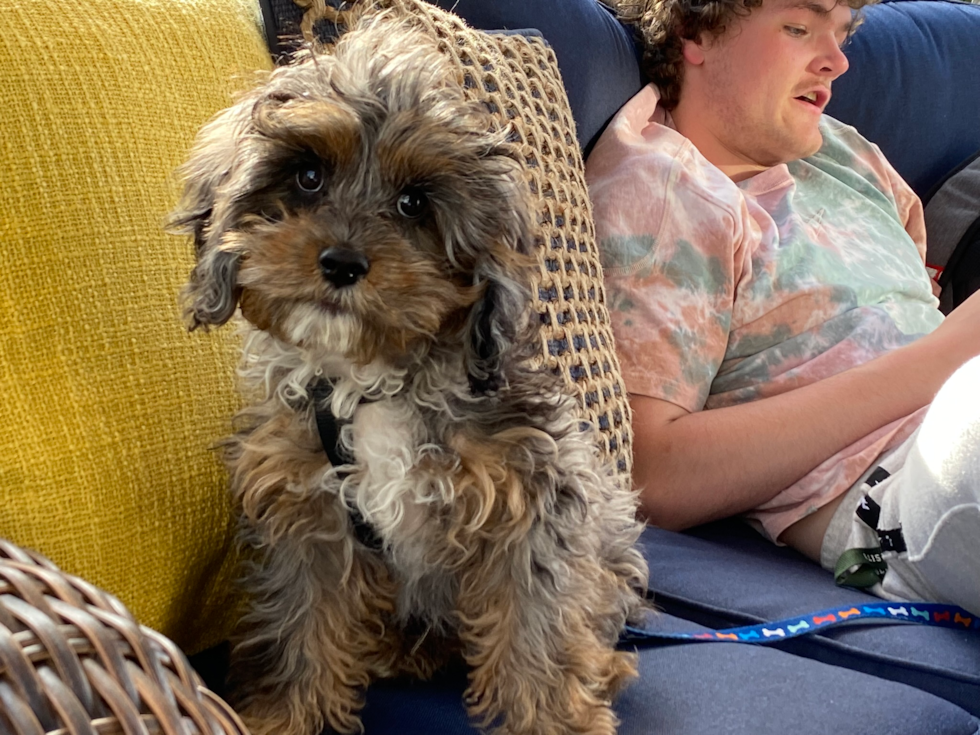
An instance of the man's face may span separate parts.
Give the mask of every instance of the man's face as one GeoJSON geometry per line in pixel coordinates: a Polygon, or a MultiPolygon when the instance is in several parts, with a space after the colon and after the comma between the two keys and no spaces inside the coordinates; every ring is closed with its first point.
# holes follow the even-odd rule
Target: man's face
{"type": "Polygon", "coordinates": [[[830,97],[831,82],[847,70],[848,63],[840,48],[852,27],[852,11],[848,6],[831,0],[765,0],[761,8],[754,9],[748,17],[734,21],[722,36],[706,40],[699,48],[704,60],[698,71],[701,75],[704,122],[722,147],[738,161],[767,167],[812,155],[823,144],[817,122],[830,97]]]}

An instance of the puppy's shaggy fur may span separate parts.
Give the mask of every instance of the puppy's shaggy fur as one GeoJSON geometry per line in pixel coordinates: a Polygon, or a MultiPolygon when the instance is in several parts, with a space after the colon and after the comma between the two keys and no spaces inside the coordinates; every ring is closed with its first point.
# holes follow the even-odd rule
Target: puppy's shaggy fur
{"type": "Polygon", "coordinates": [[[507,138],[480,104],[467,102],[447,60],[427,37],[384,15],[346,34],[329,56],[305,51],[205,127],[183,172],[187,187],[172,228],[195,236],[197,260],[186,291],[190,326],[222,325],[240,308],[248,324],[242,375],[255,403],[240,413],[238,432],[224,446],[245,544],[257,559],[246,580],[251,603],[233,665],[243,714],[255,735],[316,735],[325,724],[344,732],[358,731],[363,690],[374,679],[406,672],[424,677],[455,655],[471,669],[466,704],[480,724],[508,733],[614,733],[610,696],[635,673],[635,658],[613,648],[624,621],[641,607],[647,567],[636,549],[635,499],[598,460],[593,434],[583,431],[560,377],[529,365],[538,341],[529,318],[530,221],[522,172],[507,138]],[[331,467],[318,434],[312,385],[330,384],[329,410],[344,423],[338,447],[351,461],[331,467]],[[356,530],[367,526],[377,545],[356,530]]]}

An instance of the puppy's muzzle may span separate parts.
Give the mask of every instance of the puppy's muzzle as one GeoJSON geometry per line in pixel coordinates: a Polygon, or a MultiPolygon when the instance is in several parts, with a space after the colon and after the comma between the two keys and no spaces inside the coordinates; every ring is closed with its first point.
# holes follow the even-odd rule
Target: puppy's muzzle
{"type": "Polygon", "coordinates": [[[337,246],[333,246],[322,251],[319,256],[319,264],[323,277],[335,287],[340,288],[353,285],[364,277],[369,271],[370,263],[364,255],[348,248],[337,246]]]}

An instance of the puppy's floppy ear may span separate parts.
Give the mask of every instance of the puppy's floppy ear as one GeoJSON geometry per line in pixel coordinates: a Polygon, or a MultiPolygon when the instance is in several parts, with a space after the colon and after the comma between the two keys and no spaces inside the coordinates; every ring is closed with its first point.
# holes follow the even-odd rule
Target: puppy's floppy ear
{"type": "Polygon", "coordinates": [[[534,348],[528,317],[533,259],[530,255],[533,244],[528,188],[523,170],[511,145],[507,142],[505,129],[481,153],[479,166],[475,167],[469,179],[472,190],[465,205],[460,208],[468,214],[454,223],[453,236],[456,253],[475,258],[474,283],[485,286],[480,300],[472,307],[467,324],[466,365],[472,392],[486,394],[503,387],[505,362],[510,358],[519,361],[527,357],[534,348]]]}
{"type": "Polygon", "coordinates": [[[235,312],[240,290],[237,285],[237,274],[242,253],[225,241],[230,215],[228,203],[221,200],[229,196],[230,182],[241,154],[240,146],[245,138],[255,100],[245,99],[221,112],[200,130],[189,159],[177,172],[184,182],[183,194],[176,210],[170,214],[165,227],[172,234],[193,235],[197,263],[182,293],[185,314],[191,330],[201,326],[219,326],[227,322],[235,312]]]}
{"type": "Polygon", "coordinates": [[[465,348],[465,362],[471,390],[475,394],[489,394],[505,386],[505,363],[511,359],[519,361],[529,356],[533,348],[529,317],[530,294],[529,277],[531,260],[522,252],[511,251],[505,263],[498,262],[491,255],[479,266],[475,275],[476,282],[484,285],[482,296],[472,308],[469,315],[465,348]]]}
{"type": "Polygon", "coordinates": [[[467,332],[466,357],[467,373],[471,389],[474,394],[485,394],[497,391],[501,386],[503,376],[501,368],[503,354],[514,338],[504,321],[500,318],[504,308],[500,301],[504,290],[494,281],[486,281],[483,295],[471,311],[467,332]]]}
{"type": "Polygon", "coordinates": [[[233,316],[239,300],[240,290],[237,284],[237,277],[241,255],[236,253],[210,249],[199,261],[191,273],[190,279],[183,292],[185,301],[184,312],[188,319],[190,331],[202,326],[219,326],[224,324],[233,316]]]}

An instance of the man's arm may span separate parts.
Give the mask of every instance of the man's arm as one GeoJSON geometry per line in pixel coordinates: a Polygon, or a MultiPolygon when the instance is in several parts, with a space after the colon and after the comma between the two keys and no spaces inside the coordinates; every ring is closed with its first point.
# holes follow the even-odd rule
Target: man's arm
{"type": "Polygon", "coordinates": [[[769,500],[832,455],[875,430],[930,403],[941,386],[959,366],[980,352],[980,291],[955,310],[937,330],[914,343],[839,374],[787,393],[740,405],[693,413],[666,401],[639,396],[632,396],[634,432],[634,481],[641,489],[641,505],[648,519],[657,526],[676,530],[751,510],[769,500]]]}

